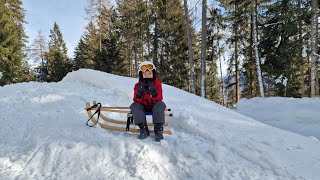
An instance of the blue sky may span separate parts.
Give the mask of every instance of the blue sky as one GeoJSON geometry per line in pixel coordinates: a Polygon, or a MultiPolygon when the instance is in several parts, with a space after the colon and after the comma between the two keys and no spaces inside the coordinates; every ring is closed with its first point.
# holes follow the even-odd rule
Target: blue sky
{"type": "Polygon", "coordinates": [[[25,20],[28,22],[25,25],[25,31],[27,35],[29,43],[32,43],[35,37],[40,29],[49,41],[50,28],[51,30],[55,21],[58,24],[62,33],[68,49],[68,55],[73,58],[73,51],[85,29],[86,24],[87,24],[85,8],[87,5],[87,0],[23,0],[23,8],[26,10],[25,15],[25,20]]]}

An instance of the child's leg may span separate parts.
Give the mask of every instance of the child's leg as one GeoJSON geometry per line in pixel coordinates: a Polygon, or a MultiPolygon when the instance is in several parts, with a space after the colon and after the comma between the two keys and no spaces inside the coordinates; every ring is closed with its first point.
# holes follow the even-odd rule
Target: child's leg
{"type": "Polygon", "coordinates": [[[131,111],[133,115],[133,118],[136,126],[137,125],[142,123],[146,123],[146,119],[144,106],[137,102],[133,103],[132,103],[130,107],[131,111]]]}
{"type": "Polygon", "coordinates": [[[153,123],[156,124],[160,123],[163,124],[165,123],[165,118],[164,114],[166,113],[164,113],[166,106],[166,105],[163,101],[159,102],[155,103],[155,104],[152,109],[152,113],[153,123]]]}

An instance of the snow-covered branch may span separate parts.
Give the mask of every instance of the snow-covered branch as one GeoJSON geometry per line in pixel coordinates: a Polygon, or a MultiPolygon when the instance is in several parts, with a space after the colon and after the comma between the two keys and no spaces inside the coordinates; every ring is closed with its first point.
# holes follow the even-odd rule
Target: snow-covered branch
{"type": "Polygon", "coordinates": [[[271,23],[267,24],[262,25],[265,27],[266,27],[279,24],[284,23],[284,21],[280,21],[280,22],[271,23]]]}
{"type": "Polygon", "coordinates": [[[314,52],[313,55],[318,56],[316,57],[320,57],[320,55],[314,52]]]}

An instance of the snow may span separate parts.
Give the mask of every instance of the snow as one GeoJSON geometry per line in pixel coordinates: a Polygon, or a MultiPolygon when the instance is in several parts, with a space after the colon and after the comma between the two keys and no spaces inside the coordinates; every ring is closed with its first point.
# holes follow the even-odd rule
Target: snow
{"type": "Polygon", "coordinates": [[[288,79],[287,78],[283,76],[283,74],[279,76],[275,81],[278,85],[278,82],[280,84],[284,84],[282,85],[287,86],[287,83],[288,79]]]}
{"type": "Polygon", "coordinates": [[[303,45],[302,52],[302,56],[303,58],[307,57],[307,49],[306,45],[303,45]]]}
{"type": "Polygon", "coordinates": [[[275,48],[278,48],[281,42],[282,38],[280,35],[275,46],[275,48]]]}
{"type": "MultiPolygon", "coordinates": [[[[88,118],[84,110],[85,102],[96,100],[104,105],[113,106],[129,106],[132,102],[133,86],[137,79],[118,76],[92,70],[83,69],[68,74],[60,83],[39,83],[33,82],[16,84],[0,87],[0,107],[2,111],[0,137],[0,179],[223,179],[241,179],[245,180],[262,179],[280,179],[284,180],[301,179],[316,180],[320,175],[320,142],[313,139],[267,125],[210,101],[173,87],[163,84],[164,101],[173,111],[174,116],[166,120],[170,123],[169,128],[174,135],[165,135],[165,139],[159,143],[154,141],[153,136],[143,140],[137,139],[137,135],[123,132],[108,131],[99,127],[89,128],[84,124],[88,118]]],[[[125,120],[125,115],[113,113],[113,118],[125,120]]]]}
{"type": "Polygon", "coordinates": [[[4,5],[6,8],[10,8],[10,6],[11,6],[9,2],[5,2],[7,3],[4,3],[4,5]]]}
{"type": "Polygon", "coordinates": [[[241,99],[237,104],[237,112],[244,114],[266,124],[297,133],[307,137],[310,137],[315,140],[320,139],[320,118],[320,98],[293,98],[271,97],[267,98],[263,98],[241,99]]]}
{"type": "Polygon", "coordinates": [[[41,65],[42,64],[37,62],[30,60],[29,59],[28,64],[31,70],[32,69],[33,70],[41,65]]]}
{"type": "Polygon", "coordinates": [[[284,21],[280,21],[278,22],[265,24],[262,26],[266,27],[280,24],[284,23],[284,21]]]}
{"type": "Polygon", "coordinates": [[[264,57],[261,57],[260,60],[261,64],[264,64],[266,60],[266,59],[265,55],[264,57]]]}

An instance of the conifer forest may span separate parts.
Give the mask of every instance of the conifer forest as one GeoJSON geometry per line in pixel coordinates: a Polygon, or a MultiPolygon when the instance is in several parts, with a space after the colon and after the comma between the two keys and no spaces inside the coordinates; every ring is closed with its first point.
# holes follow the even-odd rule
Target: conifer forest
{"type": "Polygon", "coordinates": [[[29,12],[23,9],[23,0],[0,0],[0,86],[16,83],[33,81],[46,82],[57,82],[62,80],[68,73],[82,68],[91,69],[128,77],[137,77],[139,63],[146,60],[152,61],[156,67],[161,82],[189,92],[231,108],[242,98],[281,96],[282,97],[319,97],[319,13],[320,2],[316,0],[197,0],[192,4],[187,0],[118,0],[111,2],[107,0],[87,0],[86,13],[86,26],[75,48],[73,57],[69,57],[66,43],[64,39],[69,34],[63,34],[57,22],[53,23],[51,29],[39,29],[37,36],[31,39],[26,35],[24,26],[26,22],[25,15],[29,12]],[[29,59],[37,60],[39,66],[33,67],[28,64],[29,59]],[[51,32],[49,36],[44,35],[43,31],[51,32]]]}

